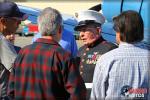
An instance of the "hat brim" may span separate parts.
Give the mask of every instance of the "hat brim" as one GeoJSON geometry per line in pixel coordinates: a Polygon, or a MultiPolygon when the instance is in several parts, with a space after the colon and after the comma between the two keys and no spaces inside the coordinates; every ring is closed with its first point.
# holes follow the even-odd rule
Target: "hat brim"
{"type": "Polygon", "coordinates": [[[101,25],[101,24],[96,22],[93,20],[87,20],[83,21],[80,21],[77,26],[75,26],[74,30],[77,31],[82,27],[86,26],[90,24],[94,24],[101,25]]]}
{"type": "Polygon", "coordinates": [[[77,31],[82,27],[86,26],[86,24],[81,24],[74,27],[75,32],[76,31],[77,31]]]}
{"type": "Polygon", "coordinates": [[[27,14],[22,12],[18,12],[14,17],[15,18],[22,21],[26,20],[28,17],[28,15],[27,14]]]}

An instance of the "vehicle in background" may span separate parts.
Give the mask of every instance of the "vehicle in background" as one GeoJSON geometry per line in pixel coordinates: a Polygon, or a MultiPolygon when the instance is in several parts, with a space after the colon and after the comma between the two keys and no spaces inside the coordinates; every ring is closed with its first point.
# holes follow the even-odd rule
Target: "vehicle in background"
{"type": "Polygon", "coordinates": [[[34,24],[32,23],[28,20],[24,21],[22,21],[16,32],[16,34],[20,34],[18,35],[23,36],[33,35],[37,33],[38,33],[38,28],[37,24],[34,24]]]}
{"type": "Polygon", "coordinates": [[[112,20],[114,16],[116,16],[122,12],[125,11],[130,10],[134,10],[140,13],[143,19],[144,23],[144,38],[143,42],[148,46],[150,46],[150,16],[149,11],[150,5],[149,7],[150,3],[150,0],[116,0],[118,1],[110,0],[102,0],[102,4],[98,5],[96,5],[101,7],[96,7],[96,6],[92,8],[90,9],[97,9],[99,8],[105,17],[106,19],[106,21],[102,27],[103,34],[102,34],[104,38],[108,40],[108,41],[115,42],[115,31],[113,29],[113,24],[112,20]]]}
{"type": "Polygon", "coordinates": [[[26,36],[31,34],[32,35],[38,33],[38,28],[37,24],[34,24],[30,23],[26,25],[25,25],[22,32],[22,36],[26,36]]]}
{"type": "Polygon", "coordinates": [[[119,15],[121,12],[129,10],[134,10],[140,13],[143,19],[144,23],[144,38],[143,42],[146,44],[150,45],[150,16],[148,10],[150,6],[149,7],[150,3],[150,0],[116,0],[118,1],[111,0],[107,1],[109,0],[102,0],[102,3],[94,6],[88,9],[91,9],[89,10],[101,11],[105,17],[106,19],[106,21],[102,27],[102,34],[103,32],[102,36],[107,40],[113,42],[115,42],[115,31],[113,29],[113,20],[112,22],[113,17],[119,15]],[[113,10],[112,8],[113,6],[113,10]]]}
{"type": "MultiPolygon", "coordinates": [[[[21,11],[29,15],[28,16],[27,22],[29,23],[26,23],[26,21],[21,24],[17,31],[18,34],[22,36],[34,35],[34,34],[38,33],[37,18],[41,10],[41,9],[29,7],[20,5],[18,5],[18,6],[20,10],[21,11]]],[[[75,25],[76,27],[77,22],[75,18],[74,17],[74,16],[66,14],[62,14],[64,26],[64,28],[72,33],[74,33],[75,39],[79,39],[79,33],[75,31],[74,30],[75,25]]]]}

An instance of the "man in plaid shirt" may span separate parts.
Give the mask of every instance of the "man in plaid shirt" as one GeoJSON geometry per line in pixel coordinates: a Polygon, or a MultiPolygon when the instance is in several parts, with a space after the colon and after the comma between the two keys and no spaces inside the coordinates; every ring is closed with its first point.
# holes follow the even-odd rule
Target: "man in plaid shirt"
{"type": "Polygon", "coordinates": [[[71,58],[70,53],[66,52],[58,43],[61,37],[62,27],[62,17],[60,13],[55,9],[48,7],[43,10],[40,14],[38,18],[38,25],[39,31],[42,35],[42,38],[37,39],[34,43],[23,48],[20,52],[15,61],[14,66],[14,67],[10,76],[8,91],[8,93],[9,97],[14,99],[17,100],[23,100],[27,99],[34,100],[48,100],[59,99],[63,100],[70,99],[77,100],[82,99],[82,100],[86,98],[86,90],[83,79],[81,77],[79,72],[78,65],[77,67],[73,58],[71,58]]]}

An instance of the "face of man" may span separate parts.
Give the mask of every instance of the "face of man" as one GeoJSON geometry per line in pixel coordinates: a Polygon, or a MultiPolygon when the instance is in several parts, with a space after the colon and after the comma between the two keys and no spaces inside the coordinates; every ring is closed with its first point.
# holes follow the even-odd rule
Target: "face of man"
{"type": "Polygon", "coordinates": [[[19,24],[22,22],[20,20],[13,18],[5,18],[6,22],[5,24],[6,28],[5,30],[9,33],[15,33],[17,29],[19,26],[19,24]]]}
{"type": "Polygon", "coordinates": [[[2,25],[2,28],[1,29],[3,33],[4,36],[12,34],[14,34],[19,26],[19,25],[21,22],[21,21],[15,18],[8,17],[4,18],[6,17],[2,17],[1,16],[0,21],[2,25]]]}
{"type": "Polygon", "coordinates": [[[101,29],[100,27],[95,27],[91,25],[86,25],[88,26],[84,26],[79,29],[80,35],[80,39],[83,41],[84,45],[90,45],[91,44],[98,39],[100,35],[101,29]]]}

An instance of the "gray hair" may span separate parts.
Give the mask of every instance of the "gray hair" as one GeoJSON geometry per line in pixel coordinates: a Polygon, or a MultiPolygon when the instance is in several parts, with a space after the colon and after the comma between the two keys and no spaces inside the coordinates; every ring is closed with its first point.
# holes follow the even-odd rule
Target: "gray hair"
{"type": "Polygon", "coordinates": [[[64,24],[63,23],[62,17],[59,11],[50,7],[48,7],[46,8],[42,11],[38,17],[38,21],[37,19],[38,23],[38,28],[40,33],[45,36],[55,35],[57,33],[58,29],[59,26],[64,24]]]}

